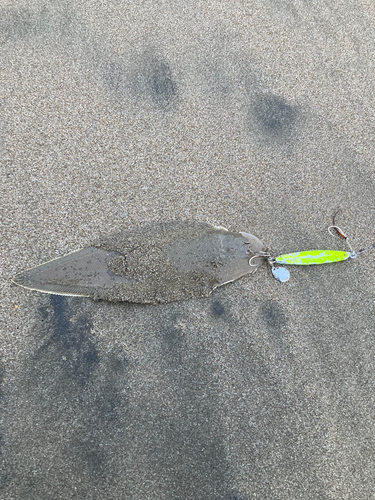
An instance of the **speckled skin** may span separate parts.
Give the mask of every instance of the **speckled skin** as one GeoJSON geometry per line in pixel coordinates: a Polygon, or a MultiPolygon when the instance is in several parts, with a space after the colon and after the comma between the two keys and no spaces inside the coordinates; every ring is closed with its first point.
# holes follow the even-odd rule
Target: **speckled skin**
{"type": "Polygon", "coordinates": [[[261,259],[253,259],[254,268],[249,266],[249,258],[264,247],[263,243],[255,237],[246,233],[229,232],[224,228],[195,221],[173,221],[144,228],[129,230],[99,239],[90,247],[39,266],[15,277],[14,282],[22,286],[43,292],[65,295],[87,296],[97,300],[107,300],[113,302],[123,301],[141,303],[162,303],[207,296],[217,287],[237,279],[244,275],[254,271],[261,263],[261,259]]]}

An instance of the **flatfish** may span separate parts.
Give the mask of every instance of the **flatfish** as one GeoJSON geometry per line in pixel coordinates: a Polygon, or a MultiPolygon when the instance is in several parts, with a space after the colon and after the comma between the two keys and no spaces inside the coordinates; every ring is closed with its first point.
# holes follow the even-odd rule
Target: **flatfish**
{"type": "Polygon", "coordinates": [[[264,250],[264,244],[253,235],[242,232],[234,232],[206,223],[195,221],[173,221],[146,227],[128,230],[101,238],[88,247],[71,253],[28,270],[14,277],[13,282],[26,288],[52,294],[90,297],[95,300],[105,300],[115,302],[156,303],[164,303],[198,297],[206,297],[216,288],[255,271],[262,262],[262,258],[254,255],[264,250]],[[250,266],[248,261],[253,257],[250,266]]]}

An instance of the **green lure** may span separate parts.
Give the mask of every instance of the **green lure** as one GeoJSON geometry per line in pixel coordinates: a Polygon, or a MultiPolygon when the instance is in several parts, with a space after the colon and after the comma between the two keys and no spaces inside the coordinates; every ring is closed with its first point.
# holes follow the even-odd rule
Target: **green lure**
{"type": "Polygon", "coordinates": [[[352,254],[348,252],[343,251],[329,250],[312,250],[310,251],[304,251],[281,255],[275,258],[275,262],[279,264],[300,265],[314,265],[330,263],[343,261],[348,259],[352,254]]]}
{"type": "Polygon", "coordinates": [[[348,236],[335,224],[335,218],[338,212],[333,217],[333,225],[328,228],[328,232],[333,236],[335,236],[331,230],[335,230],[338,236],[345,240],[350,250],[350,252],[332,250],[313,250],[284,254],[274,257],[266,251],[256,253],[250,258],[249,263],[250,266],[256,266],[251,262],[257,257],[264,257],[268,262],[271,268],[272,273],[276,280],[283,282],[287,282],[290,278],[290,274],[287,268],[281,267],[277,267],[277,264],[296,265],[317,265],[338,262],[347,260],[348,258],[355,259],[358,255],[375,248],[375,244],[369,246],[369,247],[359,250],[357,254],[352,248],[348,240],[348,236]]]}

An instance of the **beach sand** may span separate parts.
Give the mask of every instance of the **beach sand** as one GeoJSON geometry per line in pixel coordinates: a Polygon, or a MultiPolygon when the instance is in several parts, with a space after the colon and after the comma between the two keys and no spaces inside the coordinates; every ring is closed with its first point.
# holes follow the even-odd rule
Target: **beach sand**
{"type": "Polygon", "coordinates": [[[0,1],[0,209],[1,213],[0,264],[0,348],[3,385],[1,497],[8,499],[118,499],[157,500],[344,499],[365,500],[375,495],[374,394],[375,356],[374,333],[375,253],[333,265],[290,268],[290,282],[277,283],[267,266],[213,292],[210,297],[159,305],[118,304],[36,293],[13,285],[10,280],[16,273],[87,246],[102,235],[170,220],[197,220],[255,234],[277,254],[318,248],[347,249],[344,241],[327,234],[334,214],[356,250],[375,243],[374,114],[374,68],[375,10],[371,0],[297,1],[168,2],[94,1],[11,2],[0,1]]]}

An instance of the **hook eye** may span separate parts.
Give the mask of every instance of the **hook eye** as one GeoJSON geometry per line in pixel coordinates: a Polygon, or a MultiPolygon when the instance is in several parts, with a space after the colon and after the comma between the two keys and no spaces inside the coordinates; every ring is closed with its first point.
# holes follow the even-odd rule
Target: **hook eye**
{"type": "Polygon", "coordinates": [[[333,229],[338,229],[337,226],[331,225],[333,226],[329,226],[328,229],[329,234],[334,237],[337,236],[330,230],[333,229]]]}
{"type": "Polygon", "coordinates": [[[328,228],[328,232],[333,236],[335,235],[331,232],[331,228],[336,230],[337,234],[345,240],[350,250],[351,255],[350,255],[352,259],[356,258],[357,254],[356,253],[352,248],[349,242],[348,237],[338,226],[333,225],[328,228]]]}
{"type": "Polygon", "coordinates": [[[331,232],[331,229],[335,229],[338,235],[345,239],[349,238],[348,237],[341,229],[341,228],[335,225],[331,225],[333,226],[329,226],[328,229],[329,234],[334,237],[336,235],[331,232]]]}

